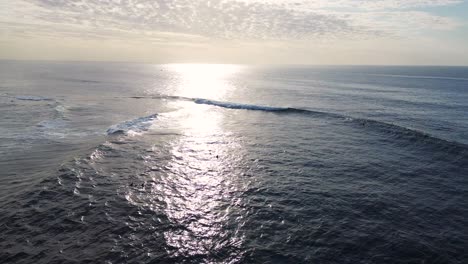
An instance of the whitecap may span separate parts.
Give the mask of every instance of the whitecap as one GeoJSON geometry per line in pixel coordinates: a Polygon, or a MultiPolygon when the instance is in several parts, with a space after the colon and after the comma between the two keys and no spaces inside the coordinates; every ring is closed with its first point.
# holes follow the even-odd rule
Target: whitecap
{"type": "Polygon", "coordinates": [[[53,101],[53,99],[40,96],[34,96],[26,95],[24,96],[17,96],[14,98],[18,100],[33,101],[53,101]]]}
{"type": "Polygon", "coordinates": [[[225,108],[234,109],[254,110],[267,111],[284,111],[289,109],[287,108],[279,107],[263,106],[257,105],[245,104],[226,102],[217,101],[205,99],[197,98],[199,99],[194,99],[195,104],[200,104],[211,105],[225,108]]]}
{"type": "Polygon", "coordinates": [[[112,126],[106,130],[108,135],[120,134],[133,135],[146,131],[151,127],[152,123],[153,120],[157,118],[157,114],[154,114],[149,116],[137,118],[133,120],[126,121],[112,126]]]}

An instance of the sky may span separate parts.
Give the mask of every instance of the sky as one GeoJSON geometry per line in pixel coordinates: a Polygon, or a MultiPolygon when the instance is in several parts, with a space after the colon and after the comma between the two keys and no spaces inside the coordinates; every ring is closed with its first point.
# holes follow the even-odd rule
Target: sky
{"type": "Polygon", "coordinates": [[[120,61],[158,63],[235,63],[258,64],[310,64],[393,65],[468,65],[468,1],[457,0],[284,0],[0,0],[0,59],[37,60],[120,61]]]}

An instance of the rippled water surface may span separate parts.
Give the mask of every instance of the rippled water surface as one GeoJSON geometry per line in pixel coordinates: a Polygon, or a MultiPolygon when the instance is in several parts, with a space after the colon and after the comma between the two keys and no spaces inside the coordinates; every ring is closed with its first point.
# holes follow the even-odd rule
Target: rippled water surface
{"type": "Polygon", "coordinates": [[[5,263],[468,263],[468,68],[458,67],[258,67],[235,65],[140,65],[134,64],[9,62],[4,60],[0,65],[0,262],[5,263]]]}

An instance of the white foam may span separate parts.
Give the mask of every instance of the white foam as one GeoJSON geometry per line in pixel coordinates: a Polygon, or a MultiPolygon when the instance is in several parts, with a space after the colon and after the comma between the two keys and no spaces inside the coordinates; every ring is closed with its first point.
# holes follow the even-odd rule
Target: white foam
{"type": "Polygon", "coordinates": [[[38,96],[32,96],[27,95],[23,96],[16,96],[15,98],[18,100],[35,101],[52,101],[52,99],[44,97],[38,96]]]}
{"type": "Polygon", "coordinates": [[[216,106],[232,109],[240,109],[251,110],[270,111],[283,111],[289,109],[287,108],[275,107],[244,104],[225,102],[211,100],[205,99],[196,99],[193,101],[197,104],[213,105],[216,106]]]}
{"type": "Polygon", "coordinates": [[[60,104],[59,104],[54,108],[57,112],[62,113],[63,113],[67,112],[67,108],[64,106],[60,104]]]}
{"type": "Polygon", "coordinates": [[[157,114],[153,114],[153,115],[138,118],[133,120],[127,121],[114,125],[107,129],[107,131],[106,131],[108,135],[119,134],[135,135],[148,130],[151,127],[152,123],[157,116],[157,114]]]}
{"type": "Polygon", "coordinates": [[[38,123],[37,126],[46,129],[55,130],[64,128],[66,124],[65,123],[63,120],[59,120],[55,119],[57,120],[44,120],[38,123]]]}

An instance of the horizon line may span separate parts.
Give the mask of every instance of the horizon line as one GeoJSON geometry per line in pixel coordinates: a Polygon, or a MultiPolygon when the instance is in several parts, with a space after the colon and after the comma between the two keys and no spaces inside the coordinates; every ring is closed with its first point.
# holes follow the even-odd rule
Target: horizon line
{"type": "Polygon", "coordinates": [[[239,63],[225,62],[227,63],[219,62],[160,62],[138,61],[130,61],[108,60],[110,61],[102,60],[79,60],[45,59],[20,59],[0,58],[0,61],[21,62],[35,62],[64,63],[104,63],[141,64],[164,65],[174,65],[178,64],[193,65],[200,65],[204,64],[209,65],[233,65],[256,66],[321,66],[325,67],[342,66],[361,66],[359,67],[366,66],[383,67],[387,66],[410,67],[468,67],[468,64],[454,64],[450,65],[446,64],[350,64],[345,63],[341,64],[325,64],[303,63],[245,63],[237,62],[239,63]]]}

